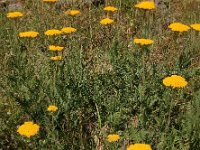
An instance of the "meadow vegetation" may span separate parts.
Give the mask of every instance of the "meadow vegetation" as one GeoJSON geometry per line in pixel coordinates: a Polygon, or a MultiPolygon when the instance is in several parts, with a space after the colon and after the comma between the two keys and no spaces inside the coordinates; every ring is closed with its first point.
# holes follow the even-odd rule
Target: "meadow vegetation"
{"type": "MultiPolygon", "coordinates": [[[[199,13],[200,5],[198,0],[161,0],[156,7],[149,10],[145,10],[134,7],[142,0],[108,0],[103,4],[99,5],[74,3],[58,5],[54,3],[47,3],[42,0],[25,0],[20,11],[23,15],[16,18],[7,17],[8,12],[2,9],[0,15],[0,41],[1,45],[0,66],[0,149],[34,149],[99,150],[137,150],[129,146],[136,143],[145,143],[154,150],[200,150],[200,34],[197,26],[196,30],[189,25],[200,23],[200,17],[199,13]],[[170,24],[175,22],[182,23],[187,27],[178,26],[178,30],[173,28],[169,28],[170,24]],[[112,12],[103,10],[105,6],[113,6],[118,9],[112,12]],[[107,17],[111,19],[104,22],[99,22],[107,17]],[[137,41],[139,37],[149,41],[137,41]],[[27,31],[34,31],[34,33],[21,33],[27,31]],[[68,10],[79,10],[72,13],[68,10]],[[27,133],[28,128],[31,128],[31,132],[27,133]],[[47,31],[55,28],[57,31],[47,31]]],[[[138,150],[151,150],[147,146],[138,150]]]]}

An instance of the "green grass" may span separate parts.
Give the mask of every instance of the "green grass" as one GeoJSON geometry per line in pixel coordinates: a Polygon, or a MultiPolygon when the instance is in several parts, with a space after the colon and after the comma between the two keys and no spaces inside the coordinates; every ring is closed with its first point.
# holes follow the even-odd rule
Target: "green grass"
{"type": "Polygon", "coordinates": [[[200,3],[195,1],[165,1],[156,10],[144,12],[133,7],[138,1],[131,0],[123,1],[119,0],[106,2],[117,7],[121,10],[109,15],[115,22],[109,26],[103,26],[98,22],[107,16],[102,7],[89,6],[81,6],[81,15],[72,18],[64,14],[63,10],[70,8],[78,8],[78,4],[68,5],[66,9],[61,10],[38,1],[24,1],[22,12],[26,15],[20,19],[14,20],[6,18],[6,12],[0,12],[0,35],[1,51],[0,55],[2,59],[0,63],[0,99],[0,149],[81,149],[108,150],[125,149],[131,143],[146,143],[151,145],[153,150],[200,150],[200,81],[200,68],[199,33],[193,30],[178,34],[169,30],[168,25],[175,21],[189,25],[193,23],[199,23],[200,19],[198,14],[200,3]],[[18,134],[17,127],[26,121],[33,121],[41,126],[39,133],[29,139],[18,134]],[[188,84],[185,88],[173,89],[163,86],[162,79],[173,74],[177,74],[186,78],[188,84]],[[53,28],[60,29],[69,26],[74,26],[78,31],[70,35],[60,36],[49,38],[44,35],[45,31],[53,28]],[[65,46],[63,53],[63,60],[56,62],[49,60],[55,53],[48,51],[49,44],[61,45],[65,46]],[[144,49],[132,43],[135,37],[153,39],[155,43],[147,48],[148,52],[144,54],[144,49]],[[17,33],[34,29],[40,33],[39,37],[32,39],[20,39],[17,33]],[[107,134],[118,133],[121,138],[117,143],[107,143],[107,134]],[[47,107],[52,104],[58,105],[59,110],[54,113],[47,112],[47,107]]]}

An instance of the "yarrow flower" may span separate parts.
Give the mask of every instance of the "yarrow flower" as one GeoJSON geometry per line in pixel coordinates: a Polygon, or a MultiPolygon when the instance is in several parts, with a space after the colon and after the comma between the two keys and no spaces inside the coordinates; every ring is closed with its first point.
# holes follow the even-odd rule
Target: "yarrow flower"
{"type": "Polygon", "coordinates": [[[70,11],[66,11],[65,14],[72,16],[75,16],[81,13],[80,12],[79,10],[68,10],[70,11]]]}
{"type": "Polygon", "coordinates": [[[54,45],[50,45],[49,48],[49,50],[54,51],[61,51],[65,48],[63,47],[54,45]]]}
{"type": "Polygon", "coordinates": [[[54,112],[58,110],[58,107],[54,105],[49,105],[47,109],[47,111],[54,112]]]}
{"type": "Polygon", "coordinates": [[[23,15],[23,13],[19,12],[11,12],[7,13],[7,18],[16,18],[24,16],[23,15]]]}
{"type": "Polygon", "coordinates": [[[55,57],[51,57],[51,60],[57,61],[62,60],[62,57],[60,56],[53,56],[55,57]]]}
{"type": "Polygon", "coordinates": [[[40,34],[38,32],[32,31],[29,31],[25,32],[21,32],[19,33],[19,37],[24,38],[34,38],[38,36],[40,34]]]}
{"type": "Polygon", "coordinates": [[[199,31],[200,31],[200,24],[194,24],[190,25],[194,30],[199,31]]]}
{"type": "Polygon", "coordinates": [[[146,45],[150,45],[154,43],[154,41],[150,39],[141,39],[135,38],[133,42],[136,44],[143,45],[141,46],[146,45]]]}
{"type": "Polygon", "coordinates": [[[43,0],[43,2],[52,3],[54,3],[58,1],[59,0],[43,0]]]}
{"type": "Polygon", "coordinates": [[[151,10],[156,8],[156,6],[154,2],[152,1],[144,1],[142,2],[141,2],[135,5],[136,9],[137,8],[148,10],[151,10]]]}
{"type": "Polygon", "coordinates": [[[172,23],[167,27],[169,28],[173,31],[180,32],[184,32],[189,30],[190,28],[190,27],[181,23],[177,22],[173,23],[172,23]]]}
{"type": "Polygon", "coordinates": [[[68,33],[72,33],[77,31],[78,30],[72,27],[64,27],[66,28],[62,28],[61,30],[63,33],[67,33],[68,35],[68,33]]]}
{"type": "Polygon", "coordinates": [[[40,126],[36,124],[35,124],[32,122],[25,122],[24,124],[19,127],[17,131],[20,135],[25,136],[29,138],[32,136],[36,135],[39,131],[40,126]]]}
{"type": "Polygon", "coordinates": [[[113,23],[115,21],[109,18],[104,18],[106,19],[102,19],[100,22],[100,24],[104,25],[108,25],[113,23]]]}
{"type": "Polygon", "coordinates": [[[113,6],[108,6],[106,7],[102,10],[107,11],[114,12],[118,10],[119,9],[113,6]]]}
{"type": "Polygon", "coordinates": [[[52,30],[47,30],[45,33],[45,35],[50,36],[58,35],[62,34],[62,31],[55,29],[50,29],[52,30]]]}
{"type": "Polygon", "coordinates": [[[169,77],[165,77],[163,80],[163,84],[168,87],[177,88],[181,88],[185,87],[188,83],[185,79],[185,78],[182,77],[177,75],[173,75],[169,77]]]}
{"type": "Polygon", "coordinates": [[[135,143],[137,144],[132,144],[128,146],[127,150],[152,150],[151,146],[149,144],[145,144],[135,143]]]}
{"type": "Polygon", "coordinates": [[[109,134],[107,137],[108,142],[115,142],[119,140],[120,138],[121,137],[117,134],[109,134]]]}

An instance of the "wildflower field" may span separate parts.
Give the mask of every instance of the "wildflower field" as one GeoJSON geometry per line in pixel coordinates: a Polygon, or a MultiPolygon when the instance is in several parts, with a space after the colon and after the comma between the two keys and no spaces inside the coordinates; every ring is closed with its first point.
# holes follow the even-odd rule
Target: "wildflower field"
{"type": "Polygon", "coordinates": [[[200,0],[158,0],[154,1],[136,0],[107,0],[97,3],[92,3],[75,0],[69,4],[69,0],[22,0],[22,8],[10,12],[0,7],[0,41],[1,45],[0,64],[0,150],[10,149],[67,150],[200,150],[200,15],[200,0]]]}

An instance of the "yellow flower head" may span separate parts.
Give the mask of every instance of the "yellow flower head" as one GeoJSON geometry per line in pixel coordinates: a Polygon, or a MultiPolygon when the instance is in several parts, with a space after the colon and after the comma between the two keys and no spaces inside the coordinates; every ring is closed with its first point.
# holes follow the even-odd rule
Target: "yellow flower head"
{"type": "Polygon", "coordinates": [[[62,60],[62,57],[60,56],[53,56],[55,57],[51,57],[51,60],[57,61],[62,60]]]}
{"type": "Polygon", "coordinates": [[[154,43],[154,41],[150,39],[141,39],[135,38],[133,42],[136,44],[143,45],[141,46],[146,45],[150,45],[154,43]]]}
{"type": "Polygon", "coordinates": [[[148,10],[151,10],[156,8],[156,6],[154,2],[152,1],[144,1],[142,2],[141,2],[135,5],[136,9],[137,8],[148,10]]]}
{"type": "Polygon", "coordinates": [[[24,124],[19,127],[17,131],[20,135],[25,136],[29,138],[32,136],[36,135],[39,131],[40,126],[36,124],[35,124],[32,122],[25,122],[24,124]]]}
{"type": "Polygon", "coordinates": [[[128,146],[127,150],[152,150],[151,146],[148,144],[143,144],[135,143],[137,144],[132,144],[128,146]]]}
{"type": "Polygon", "coordinates": [[[109,18],[104,18],[106,19],[102,19],[100,22],[100,24],[104,25],[108,25],[113,23],[115,21],[109,18]]]}
{"type": "Polygon", "coordinates": [[[16,18],[24,16],[23,15],[23,13],[19,12],[9,12],[11,13],[7,13],[7,18],[16,18]]]}
{"type": "Polygon", "coordinates": [[[181,88],[185,87],[188,83],[185,79],[185,78],[182,77],[177,75],[173,75],[169,77],[165,77],[163,80],[163,84],[168,87],[177,88],[181,88]]]}
{"type": "Polygon", "coordinates": [[[81,13],[80,12],[79,10],[68,10],[70,11],[66,11],[65,14],[72,16],[75,16],[81,13]]]}
{"type": "Polygon", "coordinates": [[[38,32],[32,31],[29,31],[25,32],[21,32],[19,33],[19,37],[24,38],[34,38],[38,36],[40,34],[38,32]]]}
{"type": "Polygon", "coordinates": [[[62,34],[62,31],[55,29],[50,29],[52,30],[47,30],[45,33],[45,35],[50,36],[58,35],[62,34]]]}
{"type": "Polygon", "coordinates": [[[49,50],[54,51],[61,51],[65,48],[63,47],[54,45],[50,45],[49,48],[49,50]]]}
{"type": "Polygon", "coordinates": [[[58,1],[59,0],[43,0],[43,2],[52,3],[54,3],[58,1]]]}
{"type": "Polygon", "coordinates": [[[119,9],[113,6],[108,6],[104,8],[104,11],[107,11],[114,12],[118,10],[119,9]]]}
{"type": "Polygon", "coordinates": [[[58,110],[58,107],[54,105],[49,105],[47,109],[47,111],[54,112],[58,110]]]}
{"type": "Polygon", "coordinates": [[[66,28],[62,28],[61,30],[63,33],[67,33],[68,35],[68,33],[72,33],[77,31],[78,30],[72,27],[64,27],[66,28]]]}
{"type": "Polygon", "coordinates": [[[194,30],[199,31],[200,31],[200,24],[194,24],[190,25],[194,30]]]}
{"type": "Polygon", "coordinates": [[[115,142],[119,140],[120,138],[121,137],[117,134],[109,134],[107,137],[108,142],[115,142]]]}
{"type": "Polygon", "coordinates": [[[190,28],[190,27],[181,23],[177,22],[173,23],[172,23],[167,27],[169,28],[173,31],[180,32],[188,31],[190,28]]]}

